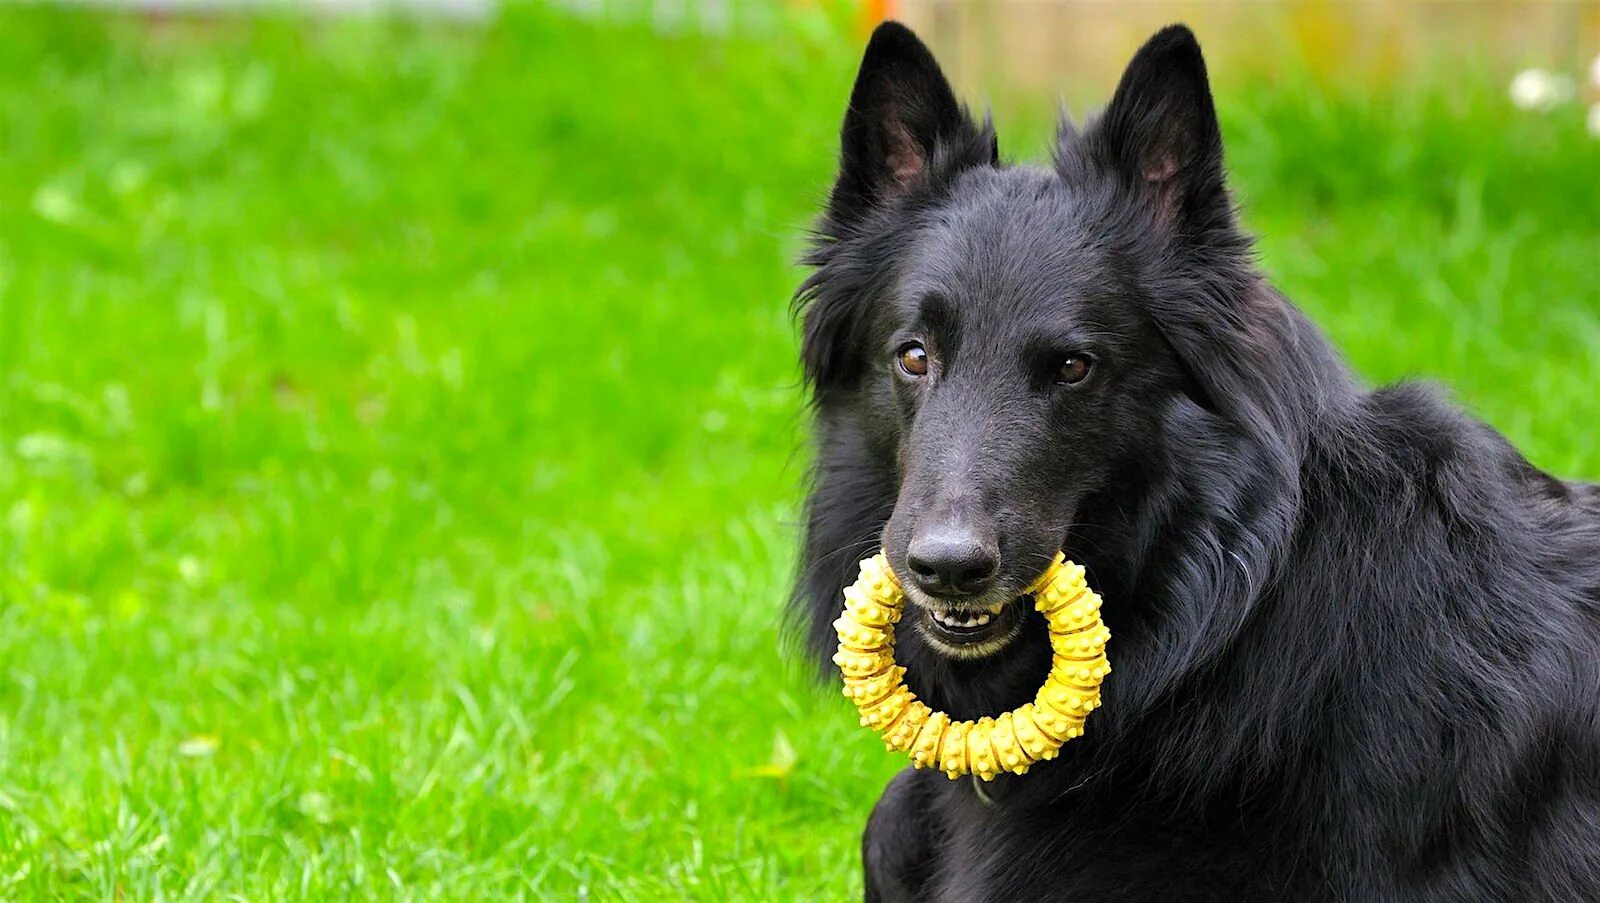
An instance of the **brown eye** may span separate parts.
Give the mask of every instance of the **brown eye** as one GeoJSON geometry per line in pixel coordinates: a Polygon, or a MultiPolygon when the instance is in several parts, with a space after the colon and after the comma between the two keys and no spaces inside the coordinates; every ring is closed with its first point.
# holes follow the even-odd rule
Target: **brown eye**
{"type": "Polygon", "coordinates": [[[912,342],[901,347],[897,353],[897,358],[901,369],[907,374],[913,377],[921,377],[927,375],[929,368],[928,354],[920,343],[912,342]]]}
{"type": "Polygon", "coordinates": [[[1059,384],[1073,385],[1081,382],[1088,376],[1092,366],[1092,359],[1086,354],[1072,354],[1065,359],[1057,373],[1056,380],[1059,384]]]}

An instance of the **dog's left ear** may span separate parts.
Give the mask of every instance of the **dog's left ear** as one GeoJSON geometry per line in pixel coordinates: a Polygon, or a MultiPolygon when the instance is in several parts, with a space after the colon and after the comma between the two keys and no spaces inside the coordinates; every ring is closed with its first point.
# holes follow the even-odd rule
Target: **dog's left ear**
{"type": "Polygon", "coordinates": [[[1232,207],[1225,190],[1222,141],[1201,49],[1192,32],[1183,25],[1170,25],[1153,36],[1136,54],[1123,75],[1113,98],[1087,139],[1102,164],[1112,167],[1129,186],[1153,203],[1157,219],[1191,235],[1232,223],[1232,207]]]}

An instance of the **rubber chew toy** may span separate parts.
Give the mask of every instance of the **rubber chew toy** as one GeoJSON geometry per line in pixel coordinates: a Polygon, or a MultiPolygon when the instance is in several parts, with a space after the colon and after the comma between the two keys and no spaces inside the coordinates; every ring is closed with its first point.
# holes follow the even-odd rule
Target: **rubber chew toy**
{"type": "Polygon", "coordinates": [[[1055,758],[1064,742],[1082,735],[1085,719],[1100,703],[1099,685],[1111,669],[1104,651],[1110,634],[1100,617],[1101,598],[1085,584],[1083,568],[1058,554],[1046,572],[1028,588],[1048,625],[1053,654],[1051,670],[1033,701],[998,716],[958,722],[920,702],[902,680],[906,670],[894,660],[894,629],[902,614],[905,595],[881,552],[861,562],[859,579],[844,592],[845,610],[834,623],[840,642],[833,660],[844,676],[844,694],[860,709],[860,723],[880,733],[888,750],[907,752],[915,768],[937,768],[952,779],[972,773],[988,782],[1001,772],[1024,774],[1034,762],[1055,758]]]}

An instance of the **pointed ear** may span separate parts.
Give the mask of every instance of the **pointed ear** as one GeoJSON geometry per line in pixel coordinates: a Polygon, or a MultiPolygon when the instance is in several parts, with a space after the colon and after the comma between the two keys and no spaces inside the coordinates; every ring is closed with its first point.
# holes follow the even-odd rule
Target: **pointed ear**
{"type": "Polygon", "coordinates": [[[959,104],[930,51],[910,30],[896,22],[884,22],[873,33],[864,54],[841,131],[841,168],[829,202],[829,218],[837,225],[852,223],[873,207],[929,184],[939,175],[953,167],[992,164],[998,159],[993,129],[977,127],[959,104]]]}
{"type": "Polygon", "coordinates": [[[1114,96],[1089,137],[1102,164],[1114,168],[1127,183],[1151,199],[1161,222],[1203,229],[1232,222],[1232,208],[1225,192],[1222,143],[1202,52],[1192,32],[1183,25],[1170,25],[1153,36],[1135,55],[1123,75],[1114,96]]]}

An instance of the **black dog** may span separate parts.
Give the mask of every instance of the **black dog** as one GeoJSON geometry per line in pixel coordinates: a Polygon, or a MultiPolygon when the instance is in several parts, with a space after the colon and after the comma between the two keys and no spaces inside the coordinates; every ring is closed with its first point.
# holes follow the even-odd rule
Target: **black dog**
{"type": "Polygon", "coordinates": [[[1600,487],[1564,482],[1535,469],[1499,435],[1419,386],[1363,390],[1317,330],[1256,269],[1224,184],[1221,141],[1200,49],[1185,27],[1166,28],[1136,54],[1105,113],[1081,131],[1063,125],[1051,170],[1001,165],[993,128],[966,115],[925,47],[905,28],[889,23],[870,40],[843,125],[841,165],[802,286],[804,366],[814,394],[819,444],[796,609],[817,654],[832,651],[831,626],[858,559],[882,544],[910,596],[896,650],[916,694],[959,719],[998,713],[1030,700],[1048,665],[1042,620],[1019,595],[1059,548],[1088,568],[1113,635],[1103,707],[1059,759],[985,785],[909,768],[891,783],[867,825],[863,846],[868,899],[1011,900],[1598,900],[1600,885],[1600,487]]]}

